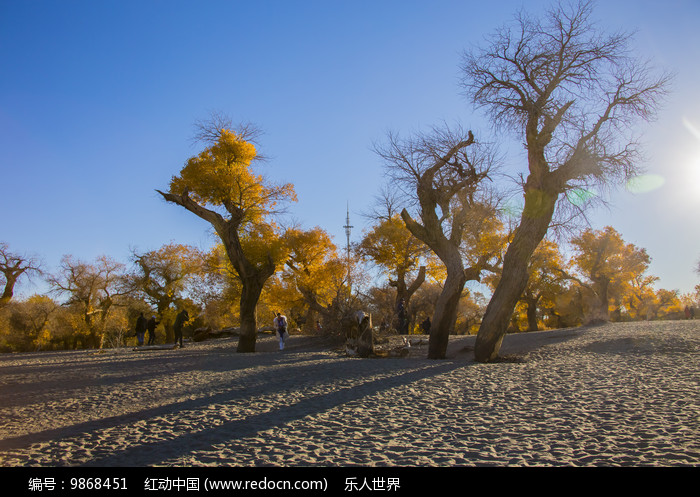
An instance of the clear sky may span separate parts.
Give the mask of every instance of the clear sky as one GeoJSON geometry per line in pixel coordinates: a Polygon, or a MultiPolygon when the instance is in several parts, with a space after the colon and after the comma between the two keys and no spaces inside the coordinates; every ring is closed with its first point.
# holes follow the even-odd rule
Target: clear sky
{"type": "MultiPolygon", "coordinates": [[[[350,205],[353,240],[359,239],[365,220],[359,214],[367,209],[383,181],[382,165],[371,148],[391,130],[407,133],[443,122],[459,122],[483,136],[492,136],[487,124],[459,92],[459,67],[462,52],[511,18],[520,6],[534,13],[549,4],[543,1],[401,0],[226,0],[0,0],[0,237],[13,251],[40,255],[49,270],[56,270],[64,253],[89,262],[103,254],[127,263],[130,249],[152,250],[172,241],[208,248],[214,241],[208,225],[180,207],[165,202],[154,190],[167,188],[169,180],[199,148],[192,144],[193,122],[219,110],[237,121],[251,121],[264,130],[261,151],[272,158],[264,169],[269,178],[294,183],[300,200],[290,211],[306,227],[322,226],[343,248],[346,205],[350,205]]],[[[646,249],[653,260],[649,272],[661,278],[656,287],[690,292],[700,279],[692,270],[700,257],[700,10],[699,0],[604,0],[597,4],[595,16],[605,28],[636,31],[634,51],[676,74],[672,92],[657,121],[644,127],[648,160],[643,166],[659,180],[656,188],[645,193],[615,192],[611,208],[590,213],[592,228],[615,227],[626,241],[646,249]]],[[[36,286],[23,284],[17,289],[22,297],[38,291],[36,286]]],[[[512,173],[525,172],[525,164],[513,162],[512,173]]]]}

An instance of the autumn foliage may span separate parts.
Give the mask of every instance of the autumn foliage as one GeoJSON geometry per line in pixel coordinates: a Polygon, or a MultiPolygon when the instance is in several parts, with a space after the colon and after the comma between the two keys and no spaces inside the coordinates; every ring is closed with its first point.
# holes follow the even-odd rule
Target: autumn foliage
{"type": "Polygon", "coordinates": [[[638,121],[652,118],[670,79],[631,57],[628,35],[600,33],[592,20],[590,2],[568,5],[558,4],[539,20],[520,14],[513,25],[501,27],[487,41],[464,55],[462,87],[476,108],[481,108],[501,131],[510,131],[523,146],[524,170],[516,181],[523,207],[515,217],[508,216],[502,202],[506,196],[490,137],[455,126],[440,126],[402,138],[391,132],[375,150],[392,189],[400,192],[404,202],[383,217],[375,217],[349,255],[341,252],[323,227],[308,229],[283,218],[287,204],[298,201],[293,183],[273,181],[264,175],[254,130],[247,126],[235,127],[219,116],[198,126],[204,147],[173,175],[165,191],[157,190],[164,200],[208,222],[217,238],[207,251],[164,240],[163,247],[132,251],[130,265],[105,256],[85,262],[66,254],[56,272],[47,272],[36,258],[13,252],[8,244],[0,242],[0,351],[13,351],[134,345],[134,323],[139,313],[156,316],[158,341],[171,341],[173,316],[185,308],[192,317],[184,330],[190,337],[197,328],[236,328],[239,352],[255,352],[256,337],[278,310],[288,315],[292,332],[337,334],[347,316],[360,309],[374,313],[376,326],[386,333],[423,333],[430,327],[429,358],[444,358],[450,333],[477,333],[475,358],[483,363],[496,359],[504,333],[583,325],[603,321],[684,318],[684,309],[697,308],[700,286],[692,296],[653,287],[658,278],[648,273],[651,260],[645,249],[628,242],[613,227],[579,230],[566,240],[549,238],[555,223],[574,228],[570,217],[583,211],[594,197],[582,193],[595,184],[603,190],[635,175],[639,168],[637,141],[627,134],[638,121]],[[30,276],[43,278],[50,288],[49,294],[16,299],[15,285],[30,276]]]}

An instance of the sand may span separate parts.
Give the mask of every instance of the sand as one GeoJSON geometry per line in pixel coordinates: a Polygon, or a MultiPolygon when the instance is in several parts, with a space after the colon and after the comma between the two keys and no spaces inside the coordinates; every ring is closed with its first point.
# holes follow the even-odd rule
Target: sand
{"type": "Polygon", "coordinates": [[[451,337],[447,360],[426,360],[427,346],[413,347],[408,358],[354,359],[303,336],[292,336],[281,353],[273,336],[259,339],[256,354],[236,354],[236,337],[189,344],[181,350],[134,351],[130,348],[96,351],[69,351],[0,355],[0,467],[152,467],[257,466],[278,467],[627,466],[698,466],[700,462],[700,320],[614,324],[506,336],[501,352],[508,360],[493,364],[475,364],[471,351],[476,337],[451,337]]]}

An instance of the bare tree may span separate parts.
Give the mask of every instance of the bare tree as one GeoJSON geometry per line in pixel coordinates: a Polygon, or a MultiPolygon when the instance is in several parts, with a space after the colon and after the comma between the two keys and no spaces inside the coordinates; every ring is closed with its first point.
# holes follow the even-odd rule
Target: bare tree
{"type": "Polygon", "coordinates": [[[529,172],[522,184],[525,202],[520,221],[504,258],[503,275],[487,308],[476,342],[475,355],[478,361],[487,362],[496,358],[514,308],[526,285],[528,261],[550,226],[556,210],[566,206],[558,200],[592,183],[606,188],[637,173],[639,152],[634,139],[626,133],[636,119],[651,119],[668,85],[668,74],[655,75],[648,64],[629,57],[630,36],[625,34],[606,35],[598,30],[592,20],[592,2],[581,1],[569,6],[560,4],[551,9],[539,20],[519,14],[513,27],[506,26],[497,31],[486,48],[466,53],[463,66],[463,87],[476,105],[486,109],[498,126],[515,131],[525,143],[529,172]]]}
{"type": "Polygon", "coordinates": [[[79,311],[84,323],[87,334],[88,346],[102,348],[104,344],[104,325],[109,313],[119,298],[131,292],[124,284],[123,271],[124,265],[106,256],[99,256],[94,264],[90,264],[77,260],[71,256],[63,256],[61,263],[61,267],[58,274],[48,276],[48,281],[51,285],[55,293],[67,295],[66,305],[72,305],[79,311]]]}
{"type": "Polygon", "coordinates": [[[380,222],[389,220],[400,213],[404,206],[403,197],[396,189],[388,185],[383,185],[379,193],[374,196],[373,202],[368,211],[362,213],[363,217],[373,222],[380,222]]]}
{"type": "Polygon", "coordinates": [[[415,237],[425,243],[440,259],[446,267],[447,273],[442,292],[436,304],[432,322],[428,357],[437,359],[445,357],[450,332],[455,325],[458,302],[467,281],[479,279],[481,272],[488,267],[488,262],[492,254],[482,253],[470,267],[464,268],[463,245],[468,227],[479,224],[477,220],[494,215],[494,209],[484,202],[485,184],[494,161],[487,148],[476,143],[472,132],[443,126],[432,130],[430,134],[420,134],[412,138],[402,140],[390,133],[387,146],[375,147],[377,154],[385,160],[388,174],[413,202],[411,209],[417,216],[417,221],[406,207],[400,213],[406,226],[415,237]]]}
{"type": "Polygon", "coordinates": [[[0,241],[0,272],[5,280],[3,293],[0,297],[0,307],[10,301],[14,294],[14,288],[19,278],[23,275],[42,274],[41,263],[36,257],[28,256],[14,253],[10,251],[8,244],[0,241]]]}

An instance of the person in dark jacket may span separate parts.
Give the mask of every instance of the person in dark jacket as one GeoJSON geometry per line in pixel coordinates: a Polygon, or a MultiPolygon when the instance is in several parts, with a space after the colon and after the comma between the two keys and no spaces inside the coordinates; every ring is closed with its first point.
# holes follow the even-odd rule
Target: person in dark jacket
{"type": "Polygon", "coordinates": [[[147,321],[142,312],[137,320],[135,328],[136,330],[136,336],[138,341],[138,345],[140,346],[144,345],[144,336],[146,331],[147,321]]]}
{"type": "Polygon", "coordinates": [[[398,326],[398,330],[399,334],[408,334],[408,324],[407,313],[405,307],[405,302],[403,298],[401,298],[397,306],[398,326]]]}
{"type": "Polygon", "coordinates": [[[174,325],[175,343],[176,345],[179,340],[180,348],[184,347],[183,346],[183,332],[182,332],[184,324],[189,320],[189,316],[186,310],[183,309],[176,317],[174,325]]]}
{"type": "Polygon", "coordinates": [[[147,325],[147,329],[149,337],[148,341],[148,345],[154,345],[155,343],[155,330],[156,326],[160,323],[156,320],[155,314],[148,320],[147,325]]]}
{"type": "Polygon", "coordinates": [[[286,316],[282,315],[278,312],[274,320],[273,321],[273,325],[276,330],[276,334],[279,340],[279,345],[280,351],[284,349],[285,342],[287,337],[289,336],[287,330],[287,321],[286,316]]]}

